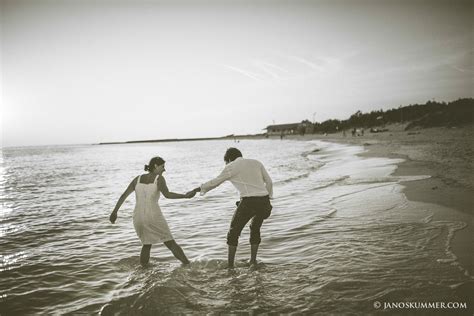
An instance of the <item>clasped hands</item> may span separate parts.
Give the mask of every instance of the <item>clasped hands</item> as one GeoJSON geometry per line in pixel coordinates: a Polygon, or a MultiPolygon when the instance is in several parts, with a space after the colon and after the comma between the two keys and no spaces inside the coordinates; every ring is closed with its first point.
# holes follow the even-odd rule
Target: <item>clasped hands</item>
{"type": "Polygon", "coordinates": [[[185,198],[191,198],[195,196],[196,194],[196,193],[201,191],[200,187],[198,187],[190,191],[185,194],[185,198]]]}

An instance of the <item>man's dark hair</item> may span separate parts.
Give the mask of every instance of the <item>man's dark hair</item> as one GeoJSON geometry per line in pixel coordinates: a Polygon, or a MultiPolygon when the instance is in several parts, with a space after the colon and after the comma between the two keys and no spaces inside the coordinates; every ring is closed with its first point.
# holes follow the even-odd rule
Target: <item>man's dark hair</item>
{"type": "Polygon", "coordinates": [[[236,148],[228,148],[224,156],[224,161],[227,163],[229,163],[233,161],[239,157],[243,157],[241,151],[236,148]]]}

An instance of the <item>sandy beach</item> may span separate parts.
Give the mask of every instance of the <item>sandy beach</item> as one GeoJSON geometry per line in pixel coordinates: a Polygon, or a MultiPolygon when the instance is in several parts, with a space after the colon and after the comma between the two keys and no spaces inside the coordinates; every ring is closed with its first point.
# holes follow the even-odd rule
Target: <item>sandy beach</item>
{"type": "Polygon", "coordinates": [[[454,128],[443,127],[409,130],[405,130],[406,124],[396,124],[384,127],[389,131],[378,133],[370,133],[367,129],[363,136],[351,136],[350,130],[346,132],[346,137],[343,133],[324,135],[287,136],[287,138],[306,140],[316,139],[332,142],[361,145],[367,150],[362,155],[372,157],[380,157],[401,158],[405,161],[399,165],[394,175],[430,175],[429,179],[408,182],[404,183],[404,193],[410,201],[434,204],[440,206],[435,213],[435,219],[442,220],[448,220],[459,219],[469,224],[462,230],[457,231],[453,239],[452,249],[461,264],[473,275],[474,239],[473,214],[474,196],[473,165],[472,158],[474,154],[474,125],[454,128]]]}
{"type": "Polygon", "coordinates": [[[45,313],[97,313],[104,307],[122,314],[151,314],[159,309],[163,314],[220,313],[264,313],[351,314],[370,315],[376,312],[375,302],[465,302],[472,306],[473,245],[472,196],[472,127],[452,129],[441,128],[404,131],[404,125],[393,125],[387,132],[356,137],[339,135],[312,135],[265,139],[261,136],[228,138],[218,140],[98,146],[90,145],[20,148],[6,149],[3,178],[5,238],[0,241],[5,252],[1,277],[3,287],[9,289],[0,305],[0,314],[45,313]],[[159,153],[167,158],[169,186],[176,190],[184,190],[216,175],[222,168],[222,153],[230,146],[237,146],[246,155],[265,162],[273,178],[275,196],[272,215],[264,225],[259,269],[251,272],[245,264],[249,251],[248,231],[243,232],[237,256],[237,268],[231,273],[225,269],[226,233],[234,211],[236,194],[230,185],[205,196],[183,201],[160,200],[175,237],[193,263],[184,269],[162,244],[154,247],[150,269],[142,269],[139,263],[140,243],[133,229],[133,200],[126,203],[115,225],[108,223],[109,211],[128,180],[143,168],[141,159],[159,153]],[[36,164],[33,175],[24,169],[25,162],[36,164]],[[103,170],[105,176],[99,179],[96,170],[103,170]],[[37,292],[30,289],[38,284],[42,287],[37,292]],[[58,165],[65,167],[58,177],[58,165]],[[189,152],[195,153],[190,161],[189,152]]]}

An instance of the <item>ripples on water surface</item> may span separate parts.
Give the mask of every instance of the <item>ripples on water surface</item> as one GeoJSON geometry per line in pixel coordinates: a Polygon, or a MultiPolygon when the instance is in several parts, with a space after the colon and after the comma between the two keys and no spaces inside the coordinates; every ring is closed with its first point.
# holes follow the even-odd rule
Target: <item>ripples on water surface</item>
{"type": "Polygon", "coordinates": [[[360,147],[318,142],[244,140],[237,144],[227,141],[191,142],[130,145],[3,148],[0,169],[1,212],[0,217],[0,314],[37,313],[94,313],[103,308],[106,313],[137,314],[265,312],[323,314],[374,313],[373,301],[459,301],[455,287],[472,280],[449,249],[453,233],[467,225],[460,221],[433,221],[431,205],[409,203],[402,192],[402,182],[417,179],[391,176],[400,160],[381,158],[364,158],[356,155],[364,150],[360,147]],[[259,159],[266,165],[275,185],[274,211],[263,226],[258,269],[250,272],[245,264],[249,255],[248,228],[244,229],[240,240],[237,268],[231,271],[225,269],[226,248],[225,239],[237,194],[229,182],[205,196],[187,200],[159,200],[174,235],[192,261],[190,267],[181,267],[162,244],[152,247],[151,268],[143,269],[139,265],[140,244],[132,225],[133,195],[122,207],[116,225],[108,223],[108,216],[121,193],[150,157],[158,154],[167,160],[167,181],[171,191],[184,192],[217,175],[223,167],[223,154],[227,147],[237,145],[246,156],[259,159]]]}

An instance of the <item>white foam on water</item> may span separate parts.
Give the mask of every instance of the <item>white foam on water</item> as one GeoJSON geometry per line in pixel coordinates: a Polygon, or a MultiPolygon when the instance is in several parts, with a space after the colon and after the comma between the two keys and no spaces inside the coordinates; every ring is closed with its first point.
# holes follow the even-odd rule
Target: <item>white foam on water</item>
{"type": "Polygon", "coordinates": [[[250,270],[247,263],[250,252],[248,227],[244,228],[239,242],[236,270],[225,270],[227,252],[226,235],[238,197],[231,185],[225,184],[205,196],[189,200],[160,200],[161,206],[176,239],[193,263],[184,269],[163,245],[152,246],[151,266],[145,270],[139,266],[140,245],[132,225],[133,196],[123,205],[116,224],[108,224],[108,215],[121,193],[151,156],[162,155],[167,162],[165,177],[171,191],[184,192],[219,174],[223,167],[222,154],[235,143],[226,141],[100,146],[54,147],[4,150],[1,205],[8,205],[8,212],[2,212],[2,237],[0,243],[3,259],[0,284],[4,289],[2,304],[13,313],[97,313],[101,310],[121,314],[174,313],[278,313],[337,314],[373,312],[372,300],[393,297],[401,300],[448,299],[454,297],[453,286],[471,280],[452,251],[452,240],[467,223],[461,218],[441,221],[437,219],[435,205],[409,202],[403,192],[403,182],[425,180],[429,175],[396,177],[392,175],[401,159],[360,157],[363,147],[316,141],[306,142],[259,140],[244,141],[238,144],[245,157],[256,158],[263,162],[274,181],[273,215],[262,225],[262,241],[259,252],[260,265],[250,270]],[[23,167],[32,164],[38,167],[33,170],[23,167]]]}

